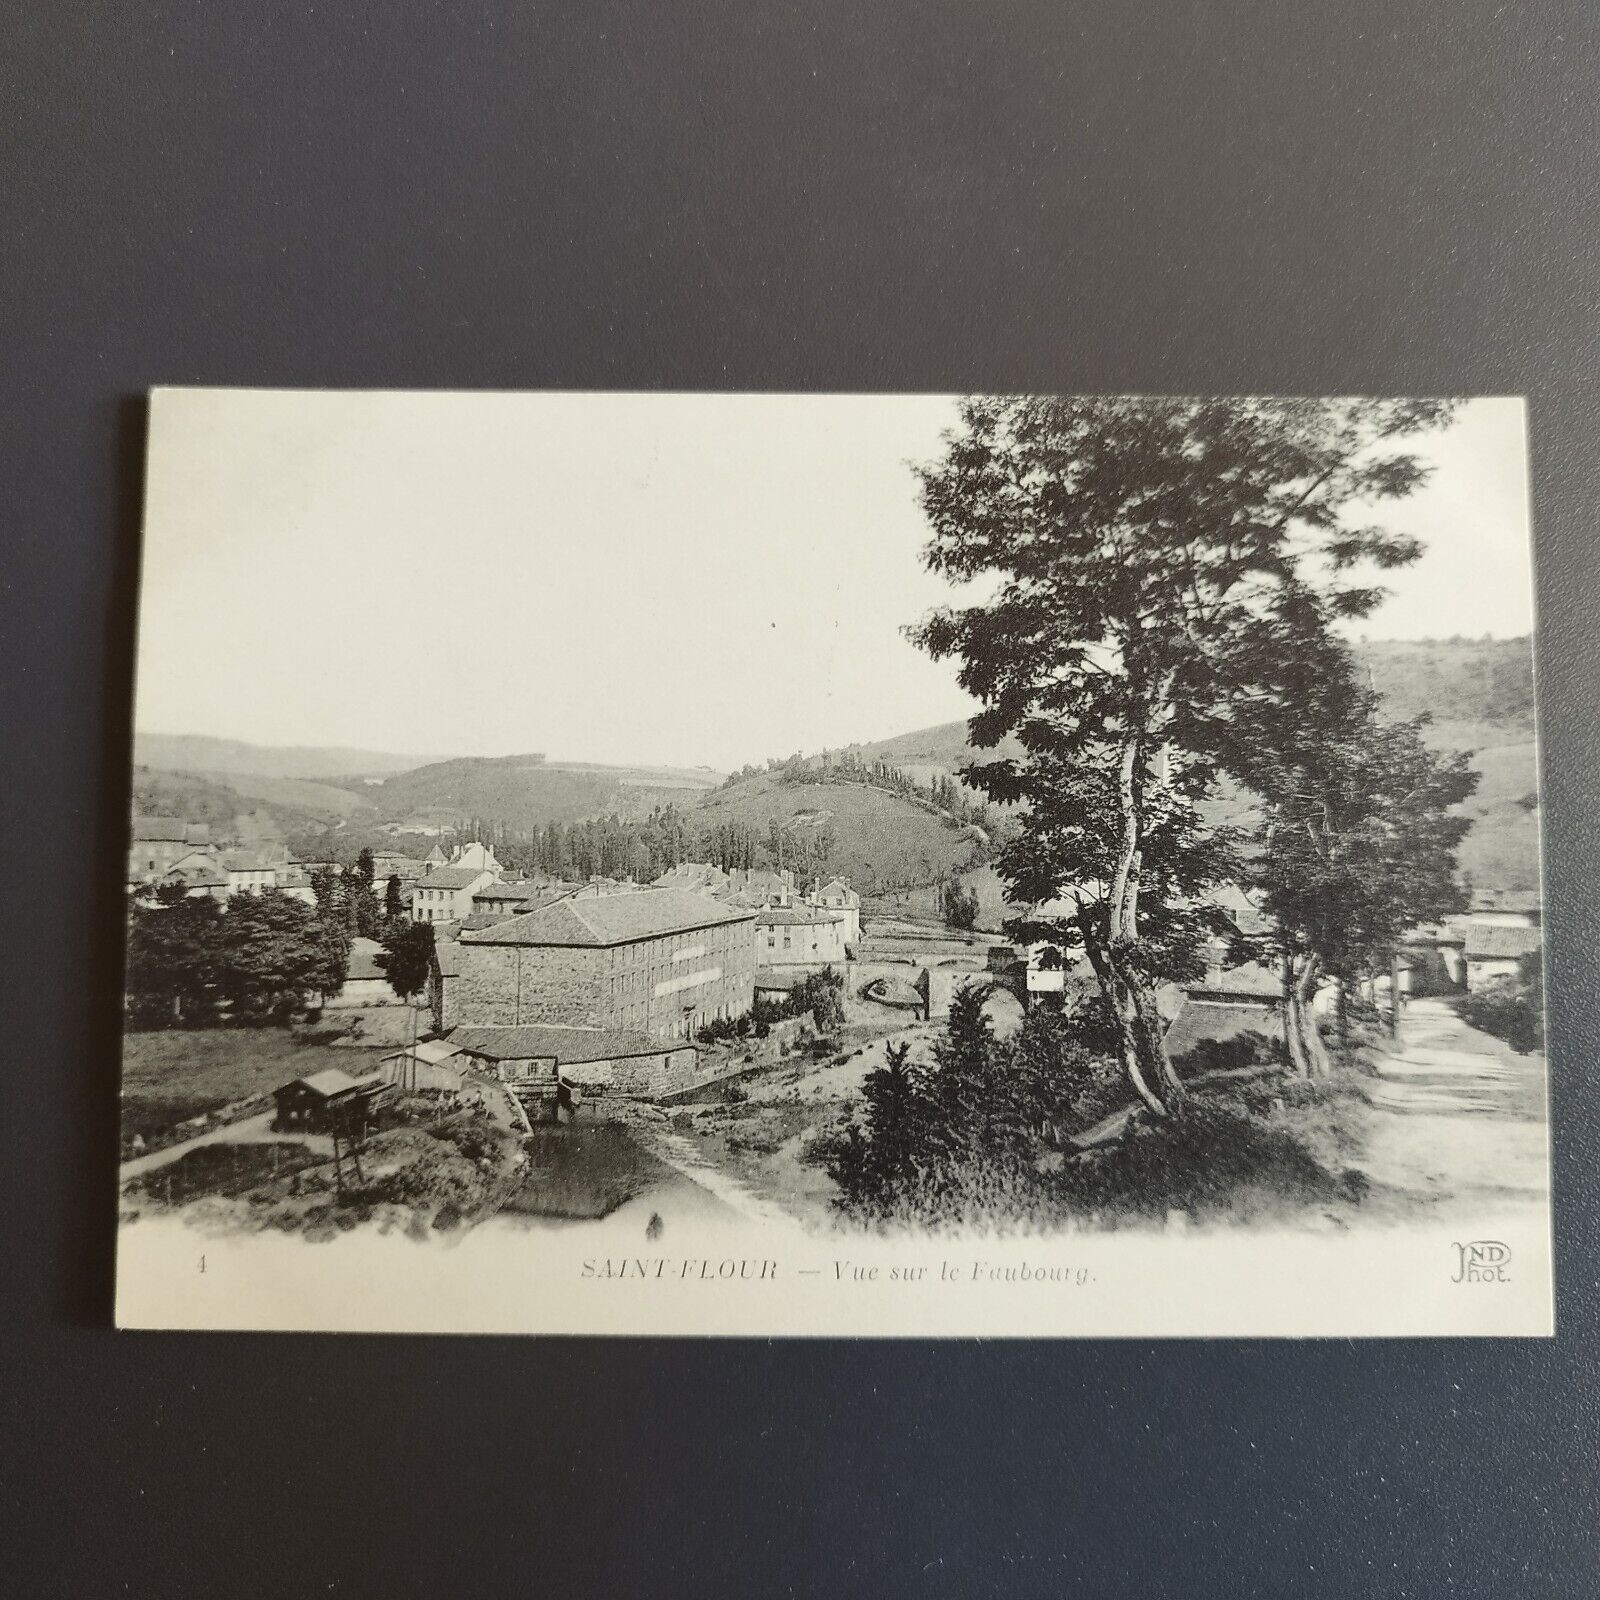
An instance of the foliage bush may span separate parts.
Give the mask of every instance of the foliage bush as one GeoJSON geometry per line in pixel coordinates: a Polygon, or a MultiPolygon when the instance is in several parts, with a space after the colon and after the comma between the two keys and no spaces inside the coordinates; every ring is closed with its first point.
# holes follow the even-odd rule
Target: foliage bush
{"type": "Polygon", "coordinates": [[[1155,1123],[1141,1116],[1131,1119],[1124,1137],[1065,1164],[1044,1178],[1045,1189],[1054,1208],[1065,1213],[1099,1212],[1113,1220],[1160,1220],[1170,1211],[1183,1211],[1197,1220],[1251,1220],[1310,1205],[1357,1201],[1365,1187],[1360,1175],[1335,1175],[1326,1170],[1293,1134],[1233,1105],[1196,1097],[1180,1117],[1155,1123]]]}
{"type": "MultiPolygon", "coordinates": [[[[924,1225],[1045,1225],[1097,1213],[1110,1221],[1162,1218],[1168,1210],[1238,1217],[1359,1198],[1355,1184],[1326,1170],[1292,1131],[1273,1122],[1270,1103],[1282,1084],[1246,1081],[1234,1095],[1194,1095],[1181,1116],[1157,1122],[1140,1113],[1129,1116],[1122,1137],[1080,1154],[1073,1141],[1127,1102],[1124,1078],[1105,1041],[1105,1024],[1095,999],[1066,1012],[1035,1010],[1008,1041],[995,1040],[984,1009],[987,989],[974,985],[957,992],[931,1064],[912,1062],[906,1045],[886,1047],[884,1061],[864,1079],[862,1115],[813,1138],[803,1159],[826,1170],[838,1186],[838,1207],[865,1221],[924,1225]]],[[[1279,1047],[1261,1035],[1249,1035],[1198,1055],[1208,1063],[1276,1061],[1279,1047]]]]}
{"type": "Polygon", "coordinates": [[[1203,1073],[1237,1071],[1254,1066],[1283,1063],[1287,1058],[1282,1041],[1251,1029],[1228,1039],[1204,1040],[1175,1060],[1183,1076],[1192,1077],[1203,1073]]]}
{"type": "Polygon", "coordinates": [[[1527,1053],[1544,1048],[1544,1019],[1541,993],[1517,979],[1499,979],[1481,990],[1462,996],[1457,1002],[1456,1011],[1468,1024],[1501,1039],[1519,1053],[1527,1053]]]}

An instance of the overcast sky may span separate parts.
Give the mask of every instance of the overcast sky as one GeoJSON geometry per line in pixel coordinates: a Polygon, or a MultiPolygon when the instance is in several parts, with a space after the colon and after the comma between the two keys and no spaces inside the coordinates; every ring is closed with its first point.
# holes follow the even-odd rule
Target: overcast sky
{"type": "MultiPolygon", "coordinates": [[[[932,459],[955,410],[941,397],[409,394],[161,390],[153,406],[136,721],[145,732],[209,734],[254,742],[493,755],[542,750],[553,758],[734,767],[770,756],[892,735],[970,714],[951,665],[928,662],[898,631],[951,594],[918,560],[925,535],[908,462],[932,459]]],[[[1428,551],[1418,565],[1385,578],[1395,594],[1361,629],[1374,639],[1523,634],[1532,628],[1522,403],[1481,399],[1421,448],[1438,468],[1427,489],[1382,513],[1387,524],[1420,534],[1428,551]]]]}

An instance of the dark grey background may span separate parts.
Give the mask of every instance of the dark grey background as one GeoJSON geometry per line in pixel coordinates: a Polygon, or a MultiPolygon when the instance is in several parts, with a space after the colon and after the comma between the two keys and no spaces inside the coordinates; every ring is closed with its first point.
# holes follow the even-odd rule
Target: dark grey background
{"type": "Polygon", "coordinates": [[[5,1240],[0,1567],[18,1594],[313,1594],[1563,1595],[1595,1593],[1596,765],[1591,708],[1600,702],[1596,580],[1596,7],[1585,3],[1102,4],[611,3],[6,2],[0,12],[0,398],[3,427],[5,918],[0,1083],[5,1240]],[[1528,393],[1532,401],[1554,1012],[1560,1338],[1544,1343],[887,1345],[152,1337],[109,1332],[120,904],[143,390],[154,384],[1528,393]]]}

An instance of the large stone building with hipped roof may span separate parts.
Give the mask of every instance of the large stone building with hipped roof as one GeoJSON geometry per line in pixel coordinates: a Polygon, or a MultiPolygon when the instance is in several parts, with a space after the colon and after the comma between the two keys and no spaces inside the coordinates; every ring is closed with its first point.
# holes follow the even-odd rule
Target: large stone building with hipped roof
{"type": "Polygon", "coordinates": [[[709,1022],[744,1015],[752,1006],[755,957],[752,910],[720,904],[706,896],[676,889],[648,889],[635,893],[569,898],[492,926],[464,931],[453,953],[454,977],[443,977],[438,1016],[474,1025],[550,1025],[633,1030],[658,1039],[691,1038],[709,1022]]]}

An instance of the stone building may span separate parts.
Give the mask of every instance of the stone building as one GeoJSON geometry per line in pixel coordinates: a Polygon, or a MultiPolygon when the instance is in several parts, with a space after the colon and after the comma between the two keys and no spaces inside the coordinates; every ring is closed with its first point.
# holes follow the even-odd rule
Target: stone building
{"type": "Polygon", "coordinates": [[[427,1001],[432,1017],[433,1028],[436,1033],[446,1033],[460,1021],[459,990],[458,982],[460,975],[459,943],[453,940],[436,939],[427,988],[427,1001]]]}
{"type": "Polygon", "coordinates": [[[794,966],[816,967],[844,962],[847,956],[844,933],[846,924],[842,915],[812,908],[803,904],[768,906],[755,913],[756,960],[763,967],[794,966]]]}
{"type": "Polygon", "coordinates": [[[467,1063],[510,1084],[568,1081],[590,1092],[654,1096],[682,1091],[696,1083],[698,1053],[691,1044],[654,1038],[629,1030],[526,1025],[518,1027],[462,1026],[453,1031],[449,1041],[467,1063]]]}
{"type": "Polygon", "coordinates": [[[276,888],[281,863],[266,851],[242,849],[224,852],[218,859],[218,867],[227,876],[229,896],[245,893],[257,893],[276,888]]]}
{"type": "Polygon", "coordinates": [[[843,938],[849,944],[857,944],[861,941],[860,898],[844,878],[835,877],[827,883],[815,888],[805,896],[806,903],[816,909],[832,913],[841,917],[844,923],[843,938]]]}
{"type": "Polygon", "coordinates": [[[209,828],[203,824],[190,824],[182,819],[156,816],[142,816],[131,819],[127,880],[129,885],[156,882],[193,851],[212,855],[209,828]]]}
{"type": "Polygon", "coordinates": [[[487,868],[446,866],[435,868],[413,885],[410,920],[414,922],[445,923],[462,921],[473,913],[473,896],[496,879],[496,874],[487,868]]]}
{"type": "Polygon", "coordinates": [[[538,1024],[633,1030],[659,1039],[688,1038],[710,1021],[743,1015],[752,1005],[755,956],[751,911],[721,905],[705,896],[672,889],[650,889],[627,894],[567,899],[489,927],[463,932],[456,950],[457,975],[442,979],[440,1013],[472,1025],[538,1024]]]}

